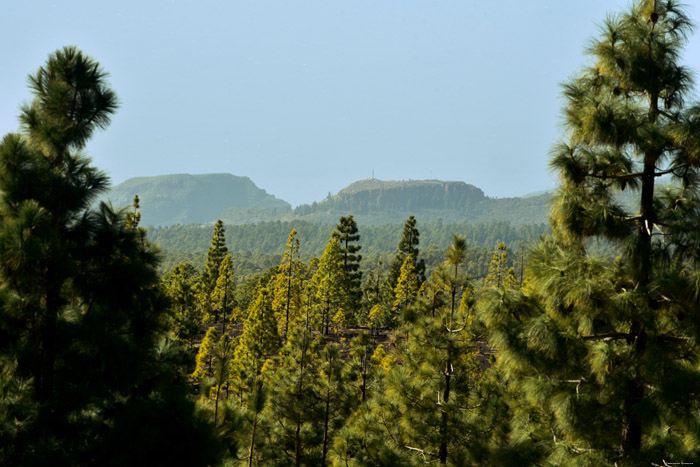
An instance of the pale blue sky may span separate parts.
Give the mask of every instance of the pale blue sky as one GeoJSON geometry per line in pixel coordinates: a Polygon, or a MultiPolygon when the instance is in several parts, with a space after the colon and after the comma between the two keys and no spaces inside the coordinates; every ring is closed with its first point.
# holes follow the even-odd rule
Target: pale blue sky
{"type": "MultiPolygon", "coordinates": [[[[584,63],[582,50],[607,12],[618,11],[629,3],[625,0],[490,0],[370,0],[130,1],[63,1],[4,0],[0,12],[0,135],[17,129],[17,106],[29,98],[25,76],[43,63],[50,52],[64,45],[76,45],[104,65],[122,104],[109,129],[95,136],[87,149],[94,162],[118,183],[130,177],[159,174],[228,172],[248,176],[261,188],[296,205],[320,199],[374,172],[379,179],[425,179],[461,180],[476,185],[492,196],[513,196],[550,187],[555,183],[547,168],[548,150],[559,135],[560,84],[584,63]]],[[[700,34],[694,34],[686,51],[686,64],[700,71],[700,34]]],[[[688,2],[691,16],[700,22],[700,1],[688,2]]]]}

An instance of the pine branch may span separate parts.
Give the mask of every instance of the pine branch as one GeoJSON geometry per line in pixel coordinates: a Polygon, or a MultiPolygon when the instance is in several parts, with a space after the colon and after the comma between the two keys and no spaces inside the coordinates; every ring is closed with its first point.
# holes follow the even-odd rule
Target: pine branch
{"type": "Polygon", "coordinates": [[[631,335],[628,333],[616,333],[600,334],[581,336],[582,340],[598,340],[607,341],[615,339],[628,339],[631,335]]]}
{"type": "Polygon", "coordinates": [[[434,457],[438,457],[437,454],[433,453],[426,453],[426,451],[421,449],[405,445],[404,444],[404,448],[414,451],[418,452],[423,457],[424,463],[432,463],[437,461],[428,461],[426,458],[426,454],[429,456],[434,457]]]}

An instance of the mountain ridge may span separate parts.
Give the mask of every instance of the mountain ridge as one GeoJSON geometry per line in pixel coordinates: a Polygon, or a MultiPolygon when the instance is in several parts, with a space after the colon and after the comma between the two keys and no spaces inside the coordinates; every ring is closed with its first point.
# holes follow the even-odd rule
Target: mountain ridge
{"type": "Polygon", "coordinates": [[[462,181],[422,180],[381,180],[373,178],[356,181],[322,200],[292,208],[289,203],[270,194],[256,185],[249,177],[219,173],[198,175],[186,174],[175,174],[150,177],[133,177],[114,187],[103,198],[118,206],[129,206],[135,194],[141,199],[142,225],[208,224],[220,218],[227,224],[236,225],[262,222],[302,220],[322,224],[335,224],[340,216],[352,214],[360,224],[380,225],[401,222],[412,214],[423,221],[472,222],[506,221],[516,225],[547,223],[549,193],[531,197],[495,198],[487,197],[480,188],[462,181]]]}
{"type": "Polygon", "coordinates": [[[137,177],[131,178],[111,188],[101,199],[110,201],[116,206],[130,206],[135,195],[139,195],[143,225],[166,225],[196,223],[207,223],[217,220],[226,209],[231,207],[268,209],[274,211],[291,211],[291,204],[279,199],[260,188],[247,176],[238,176],[226,173],[212,174],[172,174],[147,177],[137,177]]]}

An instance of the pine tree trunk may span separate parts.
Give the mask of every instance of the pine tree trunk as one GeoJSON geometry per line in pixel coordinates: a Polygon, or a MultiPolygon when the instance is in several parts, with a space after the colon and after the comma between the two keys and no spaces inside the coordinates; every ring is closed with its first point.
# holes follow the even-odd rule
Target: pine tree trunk
{"type": "MultiPolygon", "coordinates": [[[[301,411],[298,406],[298,412],[296,429],[295,434],[295,466],[299,467],[301,464],[301,447],[300,430],[302,421],[301,418],[301,411]]],[[[299,406],[301,405],[301,399],[303,395],[303,379],[304,361],[307,342],[306,341],[306,331],[304,334],[304,340],[300,362],[299,385],[297,396],[299,402],[299,406]]]]}
{"type": "MultiPolygon", "coordinates": [[[[215,427],[217,423],[218,411],[218,406],[220,394],[221,387],[223,383],[224,375],[226,367],[226,360],[228,352],[227,348],[226,351],[222,354],[221,363],[221,369],[219,377],[215,399],[215,406],[214,423],[215,427]]],[[[222,338],[225,339],[225,336],[222,338]]]]}
{"type": "Polygon", "coordinates": [[[252,427],[251,440],[249,448],[248,465],[248,467],[252,467],[253,463],[254,447],[256,430],[258,413],[256,412],[254,418],[252,427]]]}
{"type": "Polygon", "coordinates": [[[222,311],[223,315],[222,320],[223,322],[222,335],[226,335],[226,305],[227,307],[226,292],[225,290],[224,295],[222,302],[222,311]]]}
{"type": "MultiPolygon", "coordinates": [[[[653,203],[656,173],[656,165],[662,150],[654,149],[645,154],[642,181],[638,233],[640,240],[640,248],[638,252],[637,264],[638,270],[637,285],[642,291],[646,291],[651,278],[652,266],[652,230],[656,221],[656,214],[653,203]]],[[[635,374],[628,382],[623,403],[623,413],[620,450],[623,455],[641,450],[641,442],[643,431],[643,422],[634,409],[643,402],[645,395],[644,382],[639,374],[635,374]]],[[[646,344],[646,332],[639,317],[633,316],[631,321],[628,342],[632,347],[632,358],[636,361],[642,360],[646,344]]],[[[656,122],[658,118],[658,95],[651,95],[648,116],[651,122],[656,122]]],[[[654,306],[650,299],[649,307],[654,306]]]]}
{"type": "Polygon", "coordinates": [[[451,374],[451,362],[448,360],[445,370],[445,379],[443,397],[443,406],[441,416],[440,439],[441,439],[439,449],[439,462],[442,464],[446,464],[448,455],[447,446],[447,442],[448,414],[446,405],[448,402],[450,394],[451,374]]]}
{"type": "Polygon", "coordinates": [[[217,389],[215,399],[215,405],[214,422],[214,426],[218,425],[217,424],[218,412],[218,406],[220,391],[220,385],[221,384],[217,385],[217,389]]]}
{"type": "Polygon", "coordinates": [[[325,403],[324,424],[323,446],[322,451],[322,463],[321,465],[325,466],[326,464],[328,436],[329,412],[330,408],[331,388],[330,390],[331,380],[331,371],[329,368],[328,378],[327,383],[328,385],[325,403]]]}

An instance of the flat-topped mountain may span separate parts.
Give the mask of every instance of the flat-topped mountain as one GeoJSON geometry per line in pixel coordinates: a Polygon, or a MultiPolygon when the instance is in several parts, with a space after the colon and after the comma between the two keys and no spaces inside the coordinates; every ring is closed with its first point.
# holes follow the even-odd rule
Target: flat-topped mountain
{"type": "Polygon", "coordinates": [[[131,205],[134,195],[139,195],[142,215],[141,225],[164,225],[212,222],[221,217],[226,210],[232,208],[262,210],[272,213],[291,211],[291,206],[286,202],[277,198],[258,187],[247,177],[222,173],[197,175],[181,174],[131,178],[114,187],[103,197],[119,207],[131,205]]]}
{"type": "Polygon", "coordinates": [[[374,179],[369,179],[353,183],[336,194],[318,202],[297,207],[294,211],[294,217],[320,223],[334,223],[342,215],[353,214],[359,223],[373,225],[401,222],[411,215],[415,215],[420,221],[431,221],[439,219],[449,222],[509,221],[515,225],[547,223],[549,193],[528,198],[489,198],[478,187],[459,181],[421,180],[397,181],[385,181],[374,179]]]}

